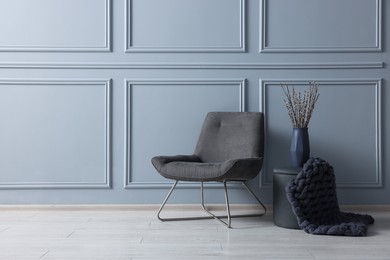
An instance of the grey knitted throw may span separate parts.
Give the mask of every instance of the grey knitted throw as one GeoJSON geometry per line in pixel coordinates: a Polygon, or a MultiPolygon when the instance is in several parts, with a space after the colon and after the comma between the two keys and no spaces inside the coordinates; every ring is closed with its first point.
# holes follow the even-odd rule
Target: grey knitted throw
{"type": "Polygon", "coordinates": [[[303,168],[296,178],[289,183],[286,187],[287,197],[292,207],[293,212],[297,218],[299,226],[307,233],[319,235],[334,235],[357,236],[366,236],[368,224],[372,224],[374,220],[370,215],[366,215],[353,213],[341,212],[339,208],[336,191],[335,177],[333,168],[329,163],[322,159],[318,158],[311,158],[304,164],[303,168]]]}

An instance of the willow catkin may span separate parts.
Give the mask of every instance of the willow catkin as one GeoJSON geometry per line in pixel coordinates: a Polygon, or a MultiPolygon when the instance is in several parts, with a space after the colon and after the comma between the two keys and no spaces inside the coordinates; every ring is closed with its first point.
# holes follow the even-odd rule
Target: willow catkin
{"type": "Polygon", "coordinates": [[[315,82],[309,82],[309,89],[304,91],[303,93],[296,91],[294,87],[290,90],[290,87],[286,84],[282,84],[282,88],[285,94],[287,99],[284,99],[285,104],[291,121],[294,128],[307,128],[319,96],[319,84],[315,82]]]}

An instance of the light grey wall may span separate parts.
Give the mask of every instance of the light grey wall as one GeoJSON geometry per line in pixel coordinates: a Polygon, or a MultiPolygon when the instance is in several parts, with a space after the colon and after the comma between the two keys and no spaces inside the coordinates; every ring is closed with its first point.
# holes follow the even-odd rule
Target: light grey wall
{"type": "MultiPolygon", "coordinates": [[[[149,159],[156,154],[192,154],[203,119],[208,111],[263,111],[266,115],[266,160],[261,176],[249,183],[268,204],[272,202],[272,168],[289,164],[289,145],[291,126],[283,101],[281,82],[303,87],[312,80],[320,83],[320,97],[309,128],[312,155],[327,159],[335,168],[340,204],[390,204],[390,165],[386,158],[390,143],[386,134],[389,130],[388,82],[390,75],[387,65],[390,59],[387,48],[390,7],[386,1],[375,0],[69,0],[0,0],[0,204],[160,203],[171,182],[158,176],[149,159]]],[[[186,184],[178,191],[174,201],[180,203],[194,203],[198,201],[198,191],[194,184],[186,184]]],[[[209,202],[222,202],[223,196],[219,186],[209,185],[209,202]]],[[[241,189],[233,189],[233,202],[253,203],[241,189]]]]}

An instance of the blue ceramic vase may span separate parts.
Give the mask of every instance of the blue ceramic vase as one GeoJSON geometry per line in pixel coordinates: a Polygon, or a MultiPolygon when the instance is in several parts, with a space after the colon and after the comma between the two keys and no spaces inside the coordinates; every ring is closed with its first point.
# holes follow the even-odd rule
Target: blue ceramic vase
{"type": "Polygon", "coordinates": [[[291,142],[290,150],[291,162],[293,167],[302,167],[305,162],[309,159],[310,153],[310,146],[309,141],[308,128],[293,128],[291,142]]]}

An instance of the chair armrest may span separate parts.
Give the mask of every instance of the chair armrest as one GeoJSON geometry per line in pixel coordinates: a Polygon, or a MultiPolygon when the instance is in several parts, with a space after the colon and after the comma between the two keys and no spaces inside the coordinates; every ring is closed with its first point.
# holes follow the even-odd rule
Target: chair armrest
{"type": "Polygon", "coordinates": [[[252,179],[258,175],[262,168],[263,162],[263,157],[256,157],[254,158],[248,158],[232,159],[227,161],[223,163],[222,168],[222,172],[226,172],[223,177],[230,180],[238,180],[243,181],[252,179]]]}
{"type": "Polygon", "coordinates": [[[152,158],[151,161],[156,170],[160,172],[161,168],[165,165],[172,162],[201,162],[201,161],[198,156],[192,155],[175,155],[173,156],[157,156],[152,158]]]}

